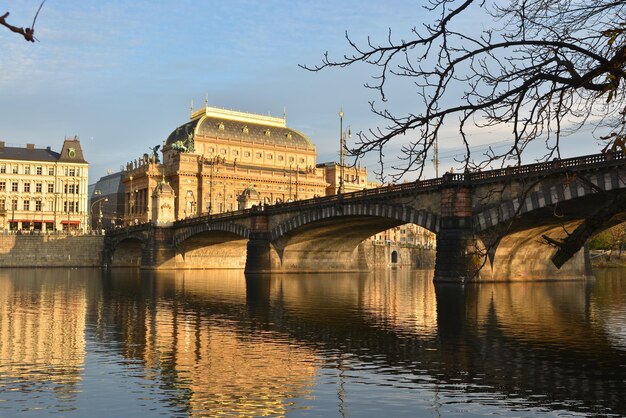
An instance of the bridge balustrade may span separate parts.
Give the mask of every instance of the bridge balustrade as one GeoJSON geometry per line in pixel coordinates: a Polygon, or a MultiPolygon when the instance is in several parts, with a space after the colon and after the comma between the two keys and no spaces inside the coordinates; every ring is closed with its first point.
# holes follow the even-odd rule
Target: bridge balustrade
{"type": "MultiPolygon", "coordinates": [[[[196,223],[200,221],[213,220],[228,218],[246,217],[254,213],[278,213],[307,207],[346,203],[398,193],[398,194],[433,191],[444,185],[462,184],[467,182],[474,184],[493,182],[508,178],[517,178],[571,168],[593,168],[613,164],[617,161],[626,160],[626,155],[621,151],[606,153],[583,156],[524,165],[520,165],[491,170],[463,173],[447,173],[439,178],[421,180],[400,184],[392,184],[376,188],[346,193],[290,202],[286,202],[265,206],[259,206],[247,209],[201,216],[179,220],[174,223],[179,226],[196,223]]],[[[129,226],[133,228],[138,226],[129,226]]]]}

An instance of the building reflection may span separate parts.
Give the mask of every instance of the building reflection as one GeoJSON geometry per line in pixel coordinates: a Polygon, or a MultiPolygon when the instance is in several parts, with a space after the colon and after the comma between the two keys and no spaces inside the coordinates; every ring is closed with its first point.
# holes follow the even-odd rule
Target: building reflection
{"type": "Polygon", "coordinates": [[[72,409],[81,382],[85,359],[85,341],[86,299],[85,286],[72,271],[67,270],[62,277],[55,271],[38,270],[34,272],[29,270],[3,270],[0,274],[0,384],[6,388],[12,388],[10,396],[7,392],[3,400],[14,399],[21,391],[23,395],[36,393],[38,397],[52,396],[51,404],[42,407],[55,407],[65,410],[72,409]]]}
{"type": "Polygon", "coordinates": [[[256,334],[246,317],[246,282],[241,272],[225,271],[208,273],[200,271],[158,272],[154,277],[131,276],[123,278],[109,278],[109,295],[135,294],[141,291],[141,297],[112,304],[116,312],[104,313],[108,318],[98,321],[105,326],[120,326],[119,333],[124,340],[122,349],[125,356],[133,357],[143,361],[148,379],[162,381],[171,395],[168,401],[192,414],[232,414],[240,416],[284,415],[291,398],[306,397],[314,383],[316,367],[314,350],[281,335],[256,334]],[[134,283],[135,291],[118,291],[134,283]]]}
{"type": "MultiPolygon", "coordinates": [[[[468,286],[433,286],[431,272],[385,270],[368,274],[245,276],[236,271],[135,272],[132,278],[115,273],[105,281],[97,322],[104,328],[117,330],[123,355],[142,360],[148,378],[163,382],[171,404],[199,414],[220,411],[242,415],[284,414],[299,401],[316,395],[316,378],[323,370],[334,369],[339,377],[353,375],[353,367],[365,367],[368,373],[385,375],[385,384],[394,385],[393,373],[409,376],[416,388],[436,383],[437,394],[455,394],[463,383],[465,394],[493,392],[524,407],[538,406],[579,412],[626,413],[620,402],[625,376],[626,352],[620,345],[621,333],[606,333],[606,320],[626,305],[624,281],[545,283],[499,283],[468,286]]],[[[338,381],[339,413],[350,413],[350,378],[338,381]]],[[[397,384],[404,387],[407,381],[400,379],[397,384]]]]}

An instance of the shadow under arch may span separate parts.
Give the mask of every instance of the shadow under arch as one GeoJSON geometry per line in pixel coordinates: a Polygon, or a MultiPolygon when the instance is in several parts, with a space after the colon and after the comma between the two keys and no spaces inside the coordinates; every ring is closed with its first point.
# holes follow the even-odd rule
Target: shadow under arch
{"type": "Polygon", "coordinates": [[[141,267],[142,261],[142,256],[145,244],[144,241],[136,237],[131,236],[120,240],[110,249],[110,267],[141,267]]]}
{"type": "Polygon", "coordinates": [[[177,243],[176,248],[176,266],[187,269],[243,269],[246,264],[248,239],[236,233],[226,231],[214,230],[209,230],[197,233],[177,243]]]}

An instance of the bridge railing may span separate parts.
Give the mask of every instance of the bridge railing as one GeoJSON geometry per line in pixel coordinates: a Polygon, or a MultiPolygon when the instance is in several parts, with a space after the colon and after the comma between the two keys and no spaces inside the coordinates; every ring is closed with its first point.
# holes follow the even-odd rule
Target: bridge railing
{"type": "Polygon", "coordinates": [[[619,161],[626,163],[626,156],[622,151],[616,152],[590,155],[565,159],[556,159],[552,161],[477,172],[461,173],[447,173],[439,178],[417,181],[346,193],[290,202],[258,206],[248,209],[220,213],[189,218],[176,221],[175,224],[179,226],[212,220],[229,219],[248,216],[254,213],[276,213],[309,206],[314,206],[336,204],[378,197],[382,195],[397,193],[418,192],[424,192],[434,190],[445,184],[461,184],[465,182],[480,183],[501,180],[508,177],[519,177],[551,172],[558,170],[583,167],[588,168],[600,167],[614,164],[619,161]]]}
{"type": "Polygon", "coordinates": [[[626,156],[623,152],[619,151],[620,152],[596,154],[565,159],[557,159],[550,161],[518,166],[507,167],[499,169],[469,173],[469,179],[473,182],[489,179],[494,179],[515,176],[533,174],[539,174],[543,172],[551,172],[555,170],[562,169],[583,167],[590,168],[597,166],[603,166],[618,161],[622,161],[626,160],[626,156]]]}

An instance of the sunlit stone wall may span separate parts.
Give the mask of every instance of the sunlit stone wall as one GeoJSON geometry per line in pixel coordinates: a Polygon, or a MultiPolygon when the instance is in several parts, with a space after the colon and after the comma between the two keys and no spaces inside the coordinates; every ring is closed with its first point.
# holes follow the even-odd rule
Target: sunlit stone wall
{"type": "Polygon", "coordinates": [[[104,236],[33,235],[15,235],[0,235],[0,267],[93,267],[102,265],[102,257],[104,236]]]}

